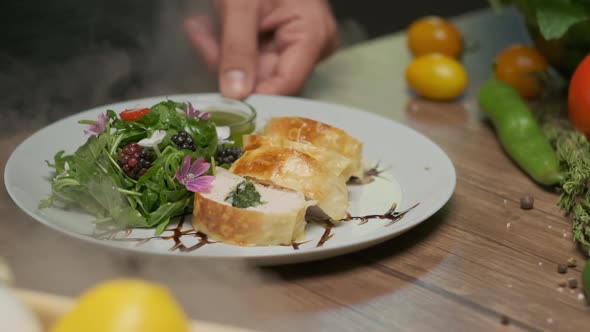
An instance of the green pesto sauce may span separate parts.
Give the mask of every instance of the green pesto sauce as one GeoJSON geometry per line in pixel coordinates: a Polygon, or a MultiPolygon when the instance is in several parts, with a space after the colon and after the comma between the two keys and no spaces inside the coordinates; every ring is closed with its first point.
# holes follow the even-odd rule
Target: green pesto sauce
{"type": "Polygon", "coordinates": [[[248,180],[244,180],[236,186],[236,189],[228,194],[228,195],[225,199],[226,202],[231,204],[233,207],[244,208],[252,207],[257,206],[263,204],[260,193],[256,189],[253,183],[248,180]]]}
{"type": "Polygon", "coordinates": [[[235,141],[238,146],[242,146],[242,137],[253,132],[255,128],[255,125],[253,121],[251,122],[244,123],[240,125],[235,124],[243,122],[248,118],[245,115],[233,113],[233,112],[218,110],[207,110],[211,115],[211,119],[216,126],[229,126],[231,131],[229,139],[235,141]]]}
{"type": "Polygon", "coordinates": [[[235,124],[239,122],[242,122],[246,120],[246,116],[239,114],[218,110],[207,110],[211,115],[211,120],[218,126],[230,126],[235,124]]]}

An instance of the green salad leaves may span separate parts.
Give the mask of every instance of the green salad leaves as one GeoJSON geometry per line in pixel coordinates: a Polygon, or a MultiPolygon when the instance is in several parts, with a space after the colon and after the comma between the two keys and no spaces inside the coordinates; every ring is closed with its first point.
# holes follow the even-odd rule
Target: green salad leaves
{"type": "MultiPolygon", "coordinates": [[[[63,151],[56,152],[53,162],[47,163],[56,172],[52,182],[52,195],[40,203],[40,207],[80,208],[96,216],[96,224],[111,223],[119,227],[134,227],[155,228],[157,234],[161,233],[172,218],[182,214],[193,205],[193,194],[177,180],[176,175],[187,155],[194,159],[202,157],[206,161],[213,160],[218,144],[215,124],[206,117],[188,116],[188,108],[194,112],[191,105],[167,100],[151,107],[148,112],[136,121],[124,121],[112,110],[107,111],[103,131],[91,137],[74,154],[67,154],[63,151]],[[123,171],[118,160],[122,149],[125,145],[151,137],[157,131],[165,132],[163,139],[152,147],[144,147],[156,156],[147,170],[138,178],[132,178],[123,171]],[[196,150],[181,149],[172,141],[172,137],[183,130],[192,137],[196,150]]],[[[81,123],[91,124],[95,121],[81,121],[81,123]]]]}

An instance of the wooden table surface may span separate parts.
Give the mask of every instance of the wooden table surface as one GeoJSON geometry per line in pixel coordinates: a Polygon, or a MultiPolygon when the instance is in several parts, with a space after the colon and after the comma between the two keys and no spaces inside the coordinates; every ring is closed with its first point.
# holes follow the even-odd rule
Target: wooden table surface
{"type": "MultiPolygon", "coordinates": [[[[437,104],[413,99],[406,89],[403,80],[403,69],[409,60],[403,34],[394,35],[341,51],[319,67],[302,94],[306,97],[357,106],[402,122],[426,135],[443,148],[454,163],[458,177],[456,190],[450,201],[428,221],[399,237],[363,251],[322,261],[277,267],[248,267],[239,262],[223,264],[178,258],[173,259],[109,250],[70,239],[33,221],[17,209],[5,192],[1,193],[0,252],[14,268],[18,287],[72,296],[103,279],[122,276],[136,276],[164,283],[171,289],[192,317],[264,330],[352,331],[539,331],[587,331],[590,325],[590,308],[580,296],[581,290],[558,286],[559,280],[579,277],[584,259],[572,241],[571,224],[556,206],[557,194],[541,188],[524,175],[504,154],[491,129],[480,117],[472,100],[477,84],[487,77],[492,58],[498,50],[514,42],[527,42],[526,35],[517,16],[512,13],[496,16],[486,11],[458,18],[457,22],[469,42],[478,43],[480,48],[464,57],[472,81],[466,98],[454,104],[437,104]],[[557,273],[557,265],[571,257],[576,258],[580,264],[563,275],[557,273]],[[525,194],[535,197],[534,210],[521,210],[518,202],[525,194]]],[[[0,139],[3,164],[10,152],[29,132],[0,139]]]]}

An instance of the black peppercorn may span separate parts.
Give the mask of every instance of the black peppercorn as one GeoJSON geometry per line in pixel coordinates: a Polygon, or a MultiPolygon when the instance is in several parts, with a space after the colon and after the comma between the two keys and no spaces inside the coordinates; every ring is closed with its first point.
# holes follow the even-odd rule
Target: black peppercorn
{"type": "Polygon", "coordinates": [[[529,195],[523,196],[520,201],[520,205],[521,209],[523,209],[528,210],[533,208],[534,204],[534,199],[532,196],[529,195]]]}

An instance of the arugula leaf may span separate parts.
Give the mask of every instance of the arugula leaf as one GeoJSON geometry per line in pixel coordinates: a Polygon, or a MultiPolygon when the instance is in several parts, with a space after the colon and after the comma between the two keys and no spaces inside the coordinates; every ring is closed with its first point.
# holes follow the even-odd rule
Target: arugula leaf
{"type": "Polygon", "coordinates": [[[64,157],[65,151],[61,150],[54,155],[54,162],[53,164],[48,161],[46,161],[47,165],[50,167],[55,169],[56,174],[60,175],[61,174],[65,172],[65,166],[67,162],[70,158],[67,156],[64,157]]]}
{"type": "Polygon", "coordinates": [[[166,228],[166,227],[169,223],[170,219],[169,217],[168,219],[162,222],[156,227],[155,232],[155,236],[159,236],[163,233],[166,228]]]}
{"type": "Polygon", "coordinates": [[[117,190],[122,184],[122,175],[113,168],[106,149],[108,139],[107,135],[101,135],[97,137],[91,137],[86,144],[81,147],[74,155],[73,161],[77,171],[78,179],[85,190],[112,218],[116,223],[138,226],[146,226],[145,218],[137,211],[131,208],[125,196],[117,190]]]}
{"type": "Polygon", "coordinates": [[[143,192],[143,194],[141,198],[141,205],[145,212],[152,211],[154,210],[154,207],[157,202],[159,197],[158,196],[155,192],[149,189],[147,189],[147,190],[143,192]]]}
{"type": "Polygon", "coordinates": [[[173,217],[181,215],[192,200],[192,196],[179,201],[172,203],[167,203],[160,206],[156,211],[152,213],[147,221],[148,227],[152,227],[173,217]]]}
{"type": "Polygon", "coordinates": [[[171,146],[168,146],[163,150],[161,154],[156,160],[146,173],[137,181],[136,188],[138,190],[144,185],[146,185],[150,180],[155,179],[158,183],[162,176],[167,172],[174,171],[173,175],[180,166],[185,155],[181,150],[176,149],[171,146]]]}

